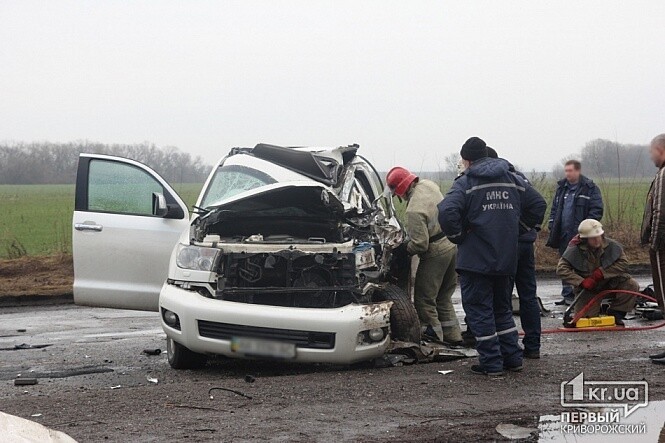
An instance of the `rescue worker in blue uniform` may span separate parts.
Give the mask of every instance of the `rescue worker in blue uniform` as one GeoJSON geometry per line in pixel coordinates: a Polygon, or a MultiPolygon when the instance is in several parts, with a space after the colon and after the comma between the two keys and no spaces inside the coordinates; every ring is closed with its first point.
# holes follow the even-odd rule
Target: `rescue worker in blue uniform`
{"type": "MultiPolygon", "coordinates": [[[[515,287],[519,298],[519,313],[521,326],[524,332],[522,343],[524,349],[523,354],[525,358],[534,359],[540,358],[541,336],[541,314],[540,305],[537,298],[537,284],[535,264],[534,245],[537,238],[537,234],[544,219],[547,208],[547,204],[544,198],[538,193],[533,202],[533,209],[538,215],[538,224],[530,228],[521,223],[518,245],[517,271],[511,282],[510,291],[515,287]]],[[[510,164],[510,171],[520,176],[530,186],[528,179],[510,164]]],[[[498,153],[492,148],[488,146],[488,157],[493,158],[499,158],[498,153]]]]}
{"type": "Polygon", "coordinates": [[[471,367],[473,373],[491,376],[502,376],[505,370],[521,371],[523,367],[523,354],[518,342],[518,331],[512,316],[510,284],[517,268],[518,242],[521,223],[531,228],[538,224],[538,212],[535,208],[539,195],[520,177],[510,171],[510,165],[506,160],[489,158],[486,142],[474,136],[462,146],[461,155],[467,169],[455,182],[443,201],[438,205],[440,225],[450,241],[459,245],[457,266],[462,294],[462,301],[468,324],[476,339],[476,348],[479,354],[479,364],[471,367]]]}

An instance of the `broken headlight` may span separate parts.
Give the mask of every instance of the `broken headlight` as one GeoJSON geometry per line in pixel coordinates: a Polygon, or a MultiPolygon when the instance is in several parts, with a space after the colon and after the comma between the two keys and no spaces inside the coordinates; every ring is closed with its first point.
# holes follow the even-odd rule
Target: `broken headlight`
{"type": "Polygon", "coordinates": [[[179,268],[186,269],[204,271],[213,271],[217,264],[220,250],[215,248],[208,248],[179,244],[176,257],[176,263],[179,268]]]}

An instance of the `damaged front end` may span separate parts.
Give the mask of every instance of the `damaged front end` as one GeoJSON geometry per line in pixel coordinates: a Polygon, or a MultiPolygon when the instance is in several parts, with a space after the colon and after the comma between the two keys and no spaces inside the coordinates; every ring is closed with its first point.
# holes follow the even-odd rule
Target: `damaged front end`
{"type": "Polygon", "coordinates": [[[253,149],[237,149],[221,162],[207,183],[189,232],[175,251],[169,278],[160,296],[165,331],[175,342],[196,353],[250,358],[279,356],[305,362],[351,363],[376,358],[386,351],[392,338],[418,342],[420,335],[417,317],[407,294],[395,287],[395,254],[403,240],[403,231],[395,216],[391,198],[384,194],[380,177],[367,162],[356,154],[357,145],[328,151],[259,145],[253,149]]]}
{"type": "Polygon", "coordinates": [[[380,178],[367,162],[356,156],[357,146],[316,153],[260,144],[252,150],[233,151],[228,162],[220,167],[219,173],[234,178],[232,186],[245,186],[240,193],[230,192],[228,183],[212,194],[230,196],[206,207],[202,214],[192,222],[190,244],[220,250],[215,270],[217,276],[212,297],[235,302],[306,308],[333,308],[355,303],[370,303],[375,287],[391,280],[396,275],[393,251],[403,240],[403,230],[396,218],[389,195],[382,193],[380,178]]]}
{"type": "Polygon", "coordinates": [[[306,308],[335,308],[354,303],[370,303],[374,288],[389,279],[391,251],[400,240],[401,228],[396,224],[376,224],[378,214],[359,214],[355,209],[349,212],[335,194],[324,186],[283,184],[251,197],[222,205],[195,220],[192,226],[191,241],[193,245],[220,250],[216,265],[217,278],[213,298],[243,303],[306,308]]]}

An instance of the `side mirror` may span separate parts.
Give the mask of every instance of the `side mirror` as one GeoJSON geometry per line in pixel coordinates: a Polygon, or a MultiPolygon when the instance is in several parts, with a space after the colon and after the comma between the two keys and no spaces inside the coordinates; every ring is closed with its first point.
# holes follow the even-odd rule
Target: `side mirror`
{"type": "Polygon", "coordinates": [[[169,211],[164,195],[162,193],[152,192],[152,215],[159,217],[166,217],[169,211]]]}

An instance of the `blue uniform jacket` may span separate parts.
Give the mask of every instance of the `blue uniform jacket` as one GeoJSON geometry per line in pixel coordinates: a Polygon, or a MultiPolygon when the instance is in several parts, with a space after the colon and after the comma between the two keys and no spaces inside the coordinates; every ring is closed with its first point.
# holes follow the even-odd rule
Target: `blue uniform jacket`
{"type": "Polygon", "coordinates": [[[510,171],[510,164],[502,159],[484,158],[474,163],[456,180],[444,199],[438,206],[439,212],[439,223],[450,241],[458,245],[457,270],[493,275],[515,275],[517,262],[517,248],[521,223],[531,228],[543,221],[536,208],[540,195],[520,177],[510,171]]]}
{"type": "MultiPolygon", "coordinates": [[[[533,207],[532,211],[538,218],[537,224],[533,226],[527,226],[522,220],[520,223],[520,233],[519,242],[534,243],[537,239],[538,233],[541,229],[541,226],[544,219],[547,208],[547,203],[543,197],[533,187],[533,191],[538,195],[533,195],[532,198],[533,207]]],[[[530,187],[532,185],[527,178],[522,172],[516,170],[512,164],[510,166],[510,171],[522,178],[530,187]]]]}
{"type": "MultiPolygon", "coordinates": [[[[585,176],[581,176],[577,189],[574,195],[574,226],[578,226],[584,219],[594,219],[600,221],[603,215],[603,203],[600,189],[596,186],[594,182],[585,176]]],[[[562,225],[563,197],[566,187],[566,179],[558,181],[558,187],[554,197],[550,213],[549,226],[549,238],[546,246],[554,248],[559,248],[562,240],[562,225]]]]}

